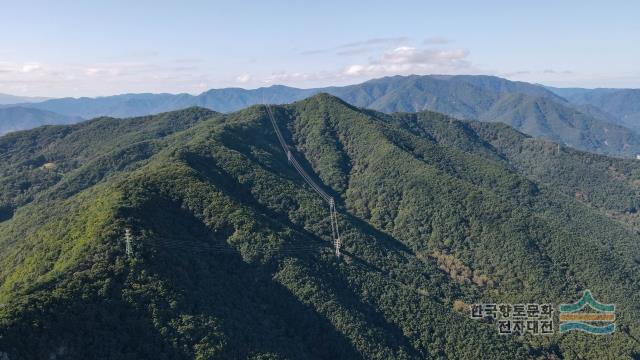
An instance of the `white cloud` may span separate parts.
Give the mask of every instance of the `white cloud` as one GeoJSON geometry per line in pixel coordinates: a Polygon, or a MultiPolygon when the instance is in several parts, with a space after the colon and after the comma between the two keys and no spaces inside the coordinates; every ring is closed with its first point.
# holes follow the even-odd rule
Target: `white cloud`
{"type": "Polygon", "coordinates": [[[362,73],[366,70],[366,67],[363,65],[352,65],[348,67],[344,72],[345,75],[358,75],[362,73]]]}
{"type": "Polygon", "coordinates": [[[100,73],[100,69],[96,68],[88,68],[85,70],[85,74],[88,76],[94,76],[100,73]]]}
{"type": "Polygon", "coordinates": [[[467,71],[472,69],[471,63],[468,59],[469,53],[467,49],[454,49],[448,50],[444,49],[422,48],[423,49],[406,46],[401,46],[384,53],[378,58],[371,61],[367,64],[353,64],[345,68],[343,74],[349,76],[382,76],[391,74],[452,73],[467,71]]]}
{"type": "Polygon", "coordinates": [[[337,55],[344,56],[358,55],[361,54],[370,53],[380,49],[385,46],[392,46],[408,42],[410,38],[402,36],[400,37],[371,38],[366,40],[347,43],[329,48],[304,51],[300,52],[301,55],[312,55],[333,52],[337,55]]]}
{"type": "Polygon", "coordinates": [[[555,81],[565,79],[572,79],[574,74],[573,71],[567,70],[561,70],[550,68],[535,70],[536,69],[527,70],[523,70],[507,72],[495,72],[495,75],[509,79],[531,82],[540,82],[555,81]]]}
{"type": "MultiPolygon", "coordinates": [[[[348,64],[337,68],[308,72],[284,71],[272,73],[264,76],[252,76],[245,84],[250,85],[258,85],[283,84],[292,86],[311,87],[352,84],[355,82],[372,78],[391,75],[426,74],[466,74],[483,72],[473,66],[469,58],[469,51],[465,49],[444,49],[429,47],[418,47],[399,45],[385,51],[378,50],[378,55],[363,62],[348,64]]],[[[368,46],[374,44],[391,44],[405,38],[382,38],[378,39],[371,39],[361,42],[345,44],[339,47],[346,49],[356,51],[362,46],[368,46]]],[[[244,79],[237,77],[236,82],[244,79]]]]}
{"type": "Polygon", "coordinates": [[[573,71],[569,70],[560,70],[550,69],[546,69],[542,72],[545,74],[573,74],[573,71]]]}
{"type": "Polygon", "coordinates": [[[23,73],[29,73],[37,71],[42,69],[42,66],[38,63],[26,63],[24,64],[23,64],[20,70],[23,73]]]}
{"type": "Polygon", "coordinates": [[[117,65],[113,65],[115,66],[93,67],[87,68],[84,72],[84,74],[90,77],[113,77],[118,76],[124,74],[127,69],[128,68],[134,71],[140,70],[142,69],[135,66],[129,66],[125,65],[123,66],[117,65]]]}
{"type": "MultiPolygon", "coordinates": [[[[0,93],[17,93],[37,96],[41,95],[54,97],[61,96],[91,96],[116,94],[128,92],[198,92],[203,90],[197,84],[211,82],[211,75],[194,65],[177,64],[173,62],[110,62],[85,64],[0,61],[0,93]]],[[[226,84],[231,85],[233,82],[231,78],[226,84]]]]}
{"type": "Polygon", "coordinates": [[[501,73],[497,74],[499,76],[508,78],[513,77],[522,76],[531,74],[531,71],[527,70],[516,70],[518,71],[514,71],[505,73],[501,73]]]}
{"type": "Polygon", "coordinates": [[[321,77],[315,73],[305,73],[295,72],[291,73],[285,72],[280,72],[272,74],[262,81],[266,84],[289,83],[298,83],[307,81],[312,80],[317,80],[321,77]]]}
{"type": "Polygon", "coordinates": [[[247,83],[252,80],[252,78],[250,74],[243,74],[236,77],[236,81],[240,83],[247,83]]]}
{"type": "Polygon", "coordinates": [[[350,48],[362,46],[373,45],[385,45],[408,41],[410,39],[407,37],[387,37],[383,38],[372,38],[362,41],[353,42],[344,44],[339,46],[339,48],[350,48]]]}
{"type": "Polygon", "coordinates": [[[412,47],[402,46],[384,54],[379,63],[404,64],[433,64],[444,65],[461,66],[459,65],[467,66],[469,62],[465,59],[468,55],[468,51],[463,49],[446,50],[428,49],[419,49],[412,47]]]}

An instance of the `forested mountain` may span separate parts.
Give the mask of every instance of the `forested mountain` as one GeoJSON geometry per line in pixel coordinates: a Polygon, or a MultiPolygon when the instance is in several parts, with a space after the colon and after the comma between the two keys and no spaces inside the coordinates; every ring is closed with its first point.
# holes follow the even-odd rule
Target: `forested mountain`
{"type": "Polygon", "coordinates": [[[447,114],[459,118],[477,119],[491,109],[492,105],[501,99],[503,95],[516,94],[538,97],[545,97],[560,102],[564,100],[543,87],[522,82],[515,82],[492,76],[421,76],[413,75],[387,77],[368,81],[364,83],[340,88],[330,88],[329,92],[352,104],[389,113],[394,112],[413,112],[425,110],[431,110],[447,114]]]}
{"type": "Polygon", "coordinates": [[[274,86],[252,90],[233,88],[211,90],[196,96],[185,94],[132,94],[95,98],[68,98],[51,100],[28,106],[70,116],[89,118],[100,116],[111,116],[122,117],[152,114],[194,106],[199,106],[222,112],[233,112],[264,101],[277,104],[293,102],[320,92],[326,92],[339,97],[351,104],[390,113],[395,112],[437,111],[462,119],[504,122],[529,135],[563,143],[581,150],[626,157],[634,157],[640,153],[640,135],[628,128],[636,128],[637,117],[640,112],[640,100],[635,92],[631,91],[627,95],[586,100],[581,97],[580,91],[570,89],[560,94],[572,97],[570,102],[543,86],[520,82],[516,82],[491,76],[451,76],[437,75],[421,76],[414,75],[387,77],[368,81],[357,85],[311,89],[300,89],[283,86],[274,86]]]}
{"type": "Polygon", "coordinates": [[[553,91],[564,97],[576,105],[589,106],[593,107],[606,114],[612,119],[622,125],[640,132],[640,89],[585,89],[575,88],[571,89],[553,88],[549,88],[553,91]]]}
{"type": "Polygon", "coordinates": [[[283,104],[297,101],[321,92],[321,89],[301,89],[278,85],[260,88],[252,90],[248,90],[239,88],[215,89],[210,90],[199,95],[196,99],[194,105],[208,108],[223,112],[231,112],[239,110],[255,104],[261,104],[264,102],[274,104],[283,104]]]}
{"type": "Polygon", "coordinates": [[[57,114],[52,112],[19,106],[14,106],[10,107],[0,108],[0,135],[13,131],[29,129],[44,125],[57,124],[69,124],[78,122],[82,120],[81,118],[57,114]]]}
{"type": "Polygon", "coordinates": [[[488,122],[502,122],[534,137],[546,139],[578,149],[602,153],[602,154],[634,156],[640,152],[640,136],[629,129],[613,123],[599,120],[580,111],[567,104],[557,102],[545,97],[535,97],[518,94],[510,94],[500,98],[488,111],[481,116],[480,120],[488,122]]]}
{"type": "Polygon", "coordinates": [[[521,82],[515,82],[491,76],[397,76],[364,82],[363,84],[328,90],[349,103],[386,112],[411,112],[429,110],[440,112],[462,119],[473,119],[491,122],[503,122],[529,135],[566,144],[577,149],[616,156],[635,157],[640,151],[640,136],[626,127],[614,123],[613,119],[600,112],[575,105],[542,86],[521,82]]]}
{"type": "Polygon", "coordinates": [[[48,98],[40,97],[28,97],[5,94],[0,93],[0,105],[12,104],[23,103],[34,103],[43,101],[48,100],[48,98]]]}
{"type": "Polygon", "coordinates": [[[337,200],[344,255],[338,259],[333,252],[327,206],[293,169],[278,142],[264,105],[224,115],[199,108],[129,119],[101,118],[71,126],[49,126],[0,137],[0,354],[12,359],[52,358],[61,359],[118,358],[180,359],[237,358],[415,359],[636,358],[640,355],[640,236],[633,216],[637,211],[640,165],[636,162],[580,152],[529,137],[502,124],[459,121],[433,112],[387,114],[357,108],[325,93],[288,105],[272,106],[275,119],[293,153],[315,180],[337,200]],[[554,336],[499,336],[496,325],[471,319],[465,305],[478,302],[574,302],[588,288],[602,301],[616,304],[618,332],[606,337],[573,332],[554,336]],[[131,255],[127,257],[126,230],[130,230],[131,255]]]}
{"type": "Polygon", "coordinates": [[[185,94],[130,94],[93,98],[67,98],[53,99],[37,104],[25,104],[18,106],[8,105],[0,108],[0,135],[12,131],[31,129],[44,124],[66,124],[75,123],[87,119],[103,116],[122,117],[128,117],[149,115],[196,106],[227,112],[235,111],[264,101],[272,103],[286,103],[302,99],[318,92],[314,90],[307,90],[290,88],[283,86],[273,86],[254,90],[247,90],[238,88],[218,89],[213,89],[196,96],[185,94]]]}
{"type": "Polygon", "coordinates": [[[27,105],[31,108],[50,111],[70,116],[76,116],[88,119],[102,116],[125,117],[140,116],[159,113],[194,106],[194,96],[187,94],[158,94],[144,93],[142,94],[127,94],[111,96],[91,98],[86,97],[78,98],[65,98],[53,99],[39,103],[27,105]]]}
{"type": "Polygon", "coordinates": [[[84,118],[92,118],[102,116],[124,117],[141,116],[197,106],[203,107],[222,112],[230,112],[239,110],[255,104],[260,104],[264,101],[271,103],[287,103],[299,100],[319,92],[315,89],[300,89],[283,86],[275,85],[270,87],[251,90],[236,88],[213,89],[196,96],[188,94],[129,94],[92,98],[63,98],[50,100],[40,103],[27,105],[31,108],[46,110],[72,116],[78,116],[84,118]]]}

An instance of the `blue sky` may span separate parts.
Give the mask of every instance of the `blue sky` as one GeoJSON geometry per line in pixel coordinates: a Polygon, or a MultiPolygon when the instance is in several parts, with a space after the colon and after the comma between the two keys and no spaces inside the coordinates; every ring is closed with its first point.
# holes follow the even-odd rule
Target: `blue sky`
{"type": "Polygon", "coordinates": [[[640,20],[640,3],[632,1],[353,1],[145,1],[65,1],[0,0],[0,93],[35,96],[97,96],[131,92],[181,92],[198,93],[207,89],[232,86],[252,88],[274,84],[308,87],[357,83],[372,78],[397,74],[490,74],[512,79],[558,86],[603,87],[640,87],[640,20]]]}

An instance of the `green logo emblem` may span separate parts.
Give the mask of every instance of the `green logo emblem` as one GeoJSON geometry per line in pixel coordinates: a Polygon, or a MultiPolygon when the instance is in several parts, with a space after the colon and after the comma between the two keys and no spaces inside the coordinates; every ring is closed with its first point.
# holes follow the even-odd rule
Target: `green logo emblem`
{"type": "Polygon", "coordinates": [[[614,321],[616,317],[615,312],[615,305],[611,304],[603,304],[594,299],[590,291],[585,290],[581,299],[575,303],[571,304],[561,304],[559,310],[560,314],[559,317],[560,325],[559,330],[561,334],[572,330],[581,331],[592,334],[604,335],[613,333],[616,329],[614,321]],[[582,311],[587,305],[596,312],[586,312],[582,311]]]}

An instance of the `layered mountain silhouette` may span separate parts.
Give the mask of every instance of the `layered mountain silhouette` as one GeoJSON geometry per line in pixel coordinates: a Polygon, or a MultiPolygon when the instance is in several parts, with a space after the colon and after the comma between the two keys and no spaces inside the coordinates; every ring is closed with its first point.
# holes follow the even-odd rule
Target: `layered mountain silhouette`
{"type": "Polygon", "coordinates": [[[637,131],[640,131],[640,89],[573,89],[549,88],[554,92],[566,98],[572,103],[587,109],[595,109],[599,112],[601,117],[606,117],[622,125],[637,131]]]}
{"type": "MultiPolygon", "coordinates": [[[[618,92],[603,91],[594,93],[583,89],[549,89],[542,86],[521,82],[515,82],[491,76],[446,76],[442,75],[420,76],[413,75],[381,78],[350,86],[313,89],[300,89],[283,86],[274,86],[252,90],[233,88],[211,90],[196,96],[185,94],[130,94],[96,98],[71,98],[55,99],[35,104],[27,104],[31,108],[53,112],[64,116],[88,119],[100,116],[126,117],[153,114],[195,106],[205,107],[220,112],[231,112],[264,102],[280,104],[296,101],[321,92],[330,93],[353,105],[390,113],[429,110],[444,113],[460,119],[473,119],[492,122],[500,121],[532,136],[550,140],[571,146],[577,149],[618,156],[633,157],[640,153],[640,137],[633,129],[637,129],[640,101],[633,90],[618,92]]],[[[32,127],[33,123],[18,117],[4,120],[5,127],[12,129],[24,129],[32,127]]]]}
{"type": "Polygon", "coordinates": [[[197,108],[127,119],[101,118],[74,125],[42,127],[0,137],[0,351],[10,358],[151,358],[155,359],[234,358],[418,359],[427,358],[481,359],[580,358],[634,358],[640,354],[640,269],[640,238],[637,220],[640,163],[588,153],[532,138],[504,124],[459,120],[434,112],[388,114],[359,108],[325,93],[292,104],[270,106],[278,125],[295,156],[313,179],[337,200],[344,256],[334,256],[328,207],[289,164],[263,105],[225,114],[197,108]],[[467,305],[477,303],[573,303],[587,288],[601,301],[616,304],[619,331],[607,337],[572,333],[547,337],[498,335],[497,324],[470,319],[467,305]]]}
{"type": "Polygon", "coordinates": [[[32,97],[18,96],[0,93],[0,105],[14,104],[21,103],[35,103],[44,101],[49,99],[50,98],[38,97],[32,97]]]}
{"type": "Polygon", "coordinates": [[[0,135],[14,131],[15,131],[38,127],[44,125],[49,125],[70,124],[82,121],[83,119],[79,117],[63,115],[49,111],[20,106],[10,106],[12,107],[0,108],[0,135]]]}

